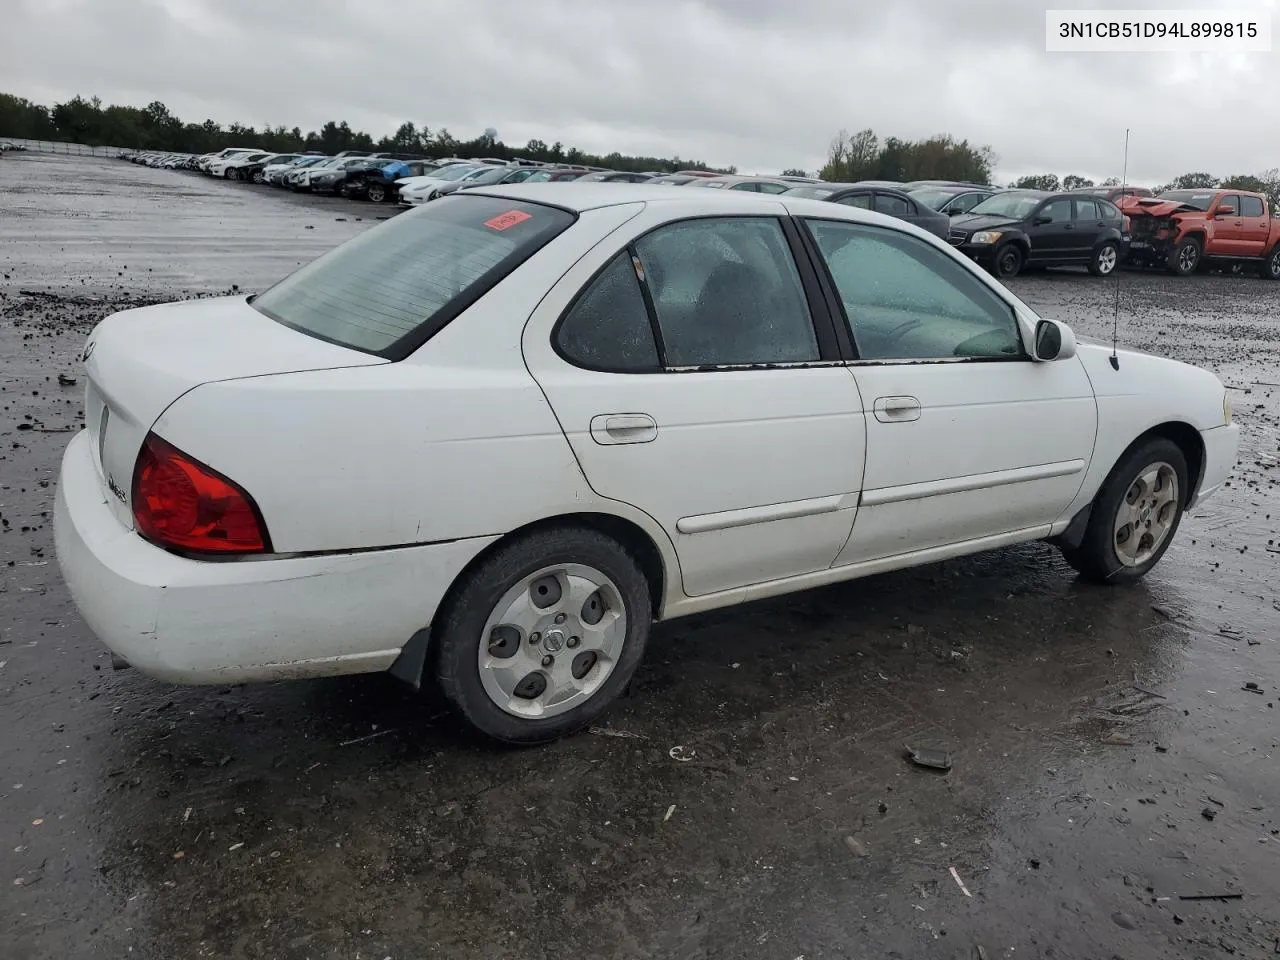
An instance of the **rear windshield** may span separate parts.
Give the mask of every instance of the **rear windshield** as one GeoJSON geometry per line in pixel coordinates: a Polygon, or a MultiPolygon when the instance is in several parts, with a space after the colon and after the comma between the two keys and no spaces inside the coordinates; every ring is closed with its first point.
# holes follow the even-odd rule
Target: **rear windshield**
{"type": "Polygon", "coordinates": [[[372,229],[315,260],[256,297],[251,305],[273,320],[326,341],[392,359],[401,359],[575,221],[572,213],[539,204],[466,194],[443,198],[372,229]]]}

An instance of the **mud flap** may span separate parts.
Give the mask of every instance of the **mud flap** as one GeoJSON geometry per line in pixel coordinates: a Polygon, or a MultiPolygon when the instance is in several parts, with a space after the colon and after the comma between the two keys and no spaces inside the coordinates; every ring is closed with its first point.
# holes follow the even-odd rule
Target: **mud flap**
{"type": "Polygon", "coordinates": [[[1060,547],[1078,548],[1082,543],[1089,521],[1093,505],[1091,501],[1074,516],[1066,529],[1056,537],[1052,538],[1050,542],[1060,547]]]}
{"type": "Polygon", "coordinates": [[[429,643],[430,629],[424,628],[417,631],[402,648],[401,652],[388,670],[391,675],[407,683],[416,690],[421,690],[421,682],[429,643]]]}

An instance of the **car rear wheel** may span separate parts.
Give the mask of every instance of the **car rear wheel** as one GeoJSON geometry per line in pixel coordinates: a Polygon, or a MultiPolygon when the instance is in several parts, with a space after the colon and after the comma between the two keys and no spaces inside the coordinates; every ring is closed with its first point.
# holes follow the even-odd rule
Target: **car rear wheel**
{"type": "Polygon", "coordinates": [[[1024,262],[1024,258],[1021,249],[1013,243],[1006,243],[997,248],[994,257],[994,272],[996,276],[1005,279],[1015,277],[1021,270],[1024,262]]]}
{"type": "Polygon", "coordinates": [[[262,170],[255,170],[252,175],[252,182],[255,184],[264,184],[265,176],[262,170]]]}
{"type": "Polygon", "coordinates": [[[1132,447],[1120,460],[1104,482],[1094,502],[1087,527],[1078,547],[1063,547],[1063,556],[1084,578],[1101,583],[1119,583],[1137,581],[1156,565],[1172,541],[1182,518],[1188,491],[1188,473],[1185,456],[1176,444],[1164,437],[1153,437],[1132,447]]]}
{"type": "Polygon", "coordinates": [[[385,186],[377,183],[372,183],[368,185],[367,193],[367,197],[371,202],[380,203],[384,201],[387,195],[385,186]]]}
{"type": "Polygon", "coordinates": [[[1119,261],[1119,247],[1114,241],[1106,241],[1094,253],[1088,267],[1090,273],[1095,276],[1108,276],[1114,271],[1119,261]]]}
{"type": "Polygon", "coordinates": [[[1260,275],[1264,278],[1274,280],[1280,280],[1280,244],[1277,244],[1268,257],[1264,260],[1260,266],[1260,275]]]}
{"type": "Polygon", "coordinates": [[[598,718],[625,688],[642,657],[652,618],[649,584],[635,559],[618,542],[593,530],[570,527],[535,533],[503,544],[463,577],[442,609],[432,638],[437,679],[446,697],[475,729],[490,738],[509,744],[541,744],[582,728],[598,718]]]}
{"type": "Polygon", "coordinates": [[[1178,276],[1187,276],[1193,274],[1200,266],[1202,250],[1200,241],[1194,237],[1183,239],[1170,253],[1168,264],[1170,270],[1178,276]]]}

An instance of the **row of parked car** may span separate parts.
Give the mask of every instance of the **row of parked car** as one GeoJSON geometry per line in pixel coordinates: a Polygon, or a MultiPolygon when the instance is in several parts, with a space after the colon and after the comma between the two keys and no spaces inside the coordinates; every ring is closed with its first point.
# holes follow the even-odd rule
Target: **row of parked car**
{"type": "Polygon", "coordinates": [[[702,170],[631,172],[568,164],[547,164],[527,159],[428,159],[401,154],[346,151],[330,157],[319,153],[283,154],[238,147],[199,157],[182,154],[138,154],[127,158],[154,167],[196,170],[228,180],[274,185],[294,190],[417,207],[466,188],[540,182],[625,182],[806,197],[871,210],[910,222],[952,244],[1001,278],[1012,278],[1028,267],[1085,266],[1094,276],[1107,276],[1123,263],[1163,267],[1184,276],[1214,262],[1240,269],[1254,264],[1262,276],[1280,280],[1280,224],[1266,196],[1239,191],[1173,190],[1156,196],[1141,186],[1091,187],[1053,193],[1035,190],[1003,189],[987,184],[936,180],[836,183],[800,176],[730,176],[702,170]]]}

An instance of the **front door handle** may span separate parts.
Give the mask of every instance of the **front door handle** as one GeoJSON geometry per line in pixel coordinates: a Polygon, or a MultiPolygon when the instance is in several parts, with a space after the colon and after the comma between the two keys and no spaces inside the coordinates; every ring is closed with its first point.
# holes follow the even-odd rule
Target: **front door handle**
{"type": "Polygon", "coordinates": [[[873,408],[874,415],[877,420],[885,423],[912,422],[920,419],[922,412],[922,404],[917,398],[909,396],[879,397],[874,401],[873,408]]]}
{"type": "Polygon", "coordinates": [[[641,413],[600,414],[591,419],[590,430],[593,439],[598,443],[605,445],[628,444],[653,442],[657,436],[657,423],[651,416],[641,413]]]}

